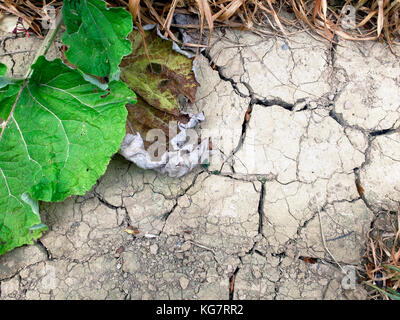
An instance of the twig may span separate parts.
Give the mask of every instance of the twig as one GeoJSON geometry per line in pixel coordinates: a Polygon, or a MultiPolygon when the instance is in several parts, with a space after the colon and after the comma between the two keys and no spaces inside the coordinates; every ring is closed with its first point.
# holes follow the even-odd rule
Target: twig
{"type": "Polygon", "coordinates": [[[320,226],[321,234],[322,239],[324,248],[326,251],[331,257],[334,261],[339,267],[344,274],[347,274],[343,268],[330,251],[327,247],[324,233],[322,224],[320,210],[318,205],[318,212],[319,222],[320,226]]]}
{"type": "Polygon", "coordinates": [[[209,251],[213,253],[215,256],[215,251],[212,249],[196,242],[192,240],[188,240],[190,243],[194,245],[209,251]]]}
{"type": "MultiPolygon", "coordinates": [[[[62,19],[62,11],[60,11],[56,18],[55,25],[55,27],[49,31],[42,43],[38,51],[37,52],[32,64],[30,65],[32,65],[36,62],[39,57],[46,54],[56,35],[61,25],[62,19]]],[[[24,78],[27,79],[31,76],[32,70],[33,69],[29,68],[24,78]]]]}

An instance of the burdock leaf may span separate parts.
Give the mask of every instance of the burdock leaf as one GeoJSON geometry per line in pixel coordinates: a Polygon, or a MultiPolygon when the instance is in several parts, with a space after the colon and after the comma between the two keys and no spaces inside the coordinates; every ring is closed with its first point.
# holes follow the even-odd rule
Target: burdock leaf
{"type": "MultiPolygon", "coordinates": [[[[5,75],[7,72],[7,68],[5,64],[0,63],[0,89],[5,87],[6,85],[11,84],[15,82],[14,79],[11,79],[7,77],[5,77],[5,75]]],[[[0,113],[0,117],[1,119],[1,115],[0,113]]]]}
{"type": "MultiPolygon", "coordinates": [[[[158,109],[151,106],[138,95],[137,104],[127,104],[128,115],[127,120],[127,133],[135,134],[138,132],[140,133],[142,138],[145,139],[148,132],[153,129],[159,129],[163,131],[168,142],[171,137],[170,136],[170,126],[172,122],[188,123],[190,117],[186,114],[178,114],[177,116],[169,113],[163,112],[158,109]]],[[[144,141],[144,145],[146,149],[150,145],[152,144],[145,140],[144,141]]]]}
{"type": "Polygon", "coordinates": [[[127,37],[133,28],[132,18],[129,12],[122,8],[107,8],[106,3],[102,0],[65,0],[63,3],[63,17],[66,27],[66,31],[63,36],[63,42],[70,48],[65,53],[69,62],[76,66],[85,73],[101,77],[108,77],[113,78],[120,73],[118,66],[123,56],[128,55],[131,51],[131,45],[127,37]]]}
{"type": "Polygon", "coordinates": [[[142,37],[140,33],[134,30],[130,35],[130,39],[132,43],[133,51],[130,55],[124,58],[121,63],[121,79],[145,101],[149,105],[163,112],[166,112],[176,116],[179,114],[178,101],[179,94],[185,97],[190,101],[194,102],[198,84],[192,70],[192,60],[178,53],[172,49],[172,43],[157,36],[156,31],[146,31],[145,39],[150,57],[150,62],[145,51],[142,37]]]}
{"type": "Polygon", "coordinates": [[[3,122],[3,129],[0,134],[0,254],[38,238],[46,228],[41,222],[37,208],[37,200],[50,201],[60,201],[71,195],[83,195],[105,171],[111,157],[119,148],[125,134],[126,112],[125,104],[134,98],[134,93],[123,83],[114,81],[109,84],[109,89],[105,91],[85,81],[81,74],[63,64],[60,59],[50,62],[41,56],[32,67],[33,73],[29,80],[21,81],[6,86],[0,89],[0,116],[3,122]]]}
{"type": "Polygon", "coordinates": [[[6,74],[7,70],[6,64],[5,66],[3,63],[0,63],[0,76],[4,76],[6,74]]]}

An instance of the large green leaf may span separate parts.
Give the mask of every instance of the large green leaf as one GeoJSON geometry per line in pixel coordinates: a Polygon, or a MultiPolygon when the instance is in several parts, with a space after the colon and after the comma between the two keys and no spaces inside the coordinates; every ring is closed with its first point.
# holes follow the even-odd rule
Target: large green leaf
{"type": "Polygon", "coordinates": [[[73,64],[86,73],[101,77],[105,77],[109,76],[112,78],[120,73],[118,66],[123,56],[128,55],[131,51],[131,46],[127,37],[133,28],[132,18],[129,12],[122,8],[106,8],[106,3],[101,0],[65,0],[63,4],[63,17],[66,27],[66,31],[63,36],[63,41],[69,48],[66,54],[67,59],[73,64]]]}
{"type": "Polygon", "coordinates": [[[40,221],[36,200],[53,201],[60,201],[71,195],[86,193],[104,172],[112,154],[118,151],[125,132],[126,112],[125,103],[134,101],[135,95],[123,82],[111,81],[108,91],[104,91],[85,81],[79,72],[64,65],[60,59],[49,62],[43,56],[32,66],[33,72],[30,79],[7,85],[0,89],[0,116],[6,125],[0,135],[0,254],[21,245],[29,243],[40,236],[45,227],[40,221]]]}
{"type": "Polygon", "coordinates": [[[0,76],[4,76],[5,75],[7,71],[7,67],[2,63],[0,63],[0,76]]]}
{"type": "MultiPolygon", "coordinates": [[[[4,64],[0,63],[0,89],[4,87],[9,84],[11,84],[15,82],[14,79],[10,79],[10,78],[4,76],[7,72],[7,68],[4,64]]],[[[1,118],[1,113],[0,115],[0,120],[1,118]]]]}

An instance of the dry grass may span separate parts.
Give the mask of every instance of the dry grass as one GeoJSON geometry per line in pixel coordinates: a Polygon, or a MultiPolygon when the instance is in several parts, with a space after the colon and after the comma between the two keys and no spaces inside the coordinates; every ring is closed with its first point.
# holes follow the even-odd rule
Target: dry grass
{"type": "MultiPolygon", "coordinates": [[[[289,27],[308,28],[323,37],[333,41],[335,36],[351,40],[378,40],[385,39],[393,51],[393,46],[400,44],[400,0],[266,0],[171,0],[167,1],[159,0],[119,0],[113,1],[105,0],[111,6],[124,6],[129,9],[139,29],[145,24],[159,24],[165,35],[175,41],[179,42],[173,31],[176,25],[172,24],[174,13],[191,14],[199,17],[199,23],[190,25],[178,25],[182,28],[206,30],[212,31],[216,28],[224,27],[248,30],[261,34],[264,32],[266,24],[277,33],[285,35],[289,27]],[[344,22],[349,21],[347,5],[353,6],[356,10],[355,19],[351,28],[344,22]]],[[[51,5],[60,10],[63,1],[29,0],[0,0],[0,11],[5,11],[17,15],[25,20],[36,34],[41,35],[40,22],[47,17],[43,12],[42,7],[51,5]]],[[[200,42],[188,44],[197,47],[201,46],[200,42]]]]}
{"type": "Polygon", "coordinates": [[[56,10],[60,10],[62,5],[62,1],[53,0],[49,1],[41,0],[0,0],[0,13],[4,13],[4,12],[15,15],[21,18],[29,25],[31,30],[37,35],[41,37],[42,35],[42,21],[46,21],[49,17],[50,12],[45,9],[53,6],[56,10]]]}
{"type": "MultiPolygon", "coordinates": [[[[175,0],[171,1],[131,0],[120,0],[113,3],[128,6],[139,24],[144,23],[158,23],[164,33],[172,39],[178,41],[171,29],[178,26],[171,24],[173,13],[194,14],[199,17],[199,23],[195,25],[178,25],[182,28],[212,29],[221,27],[236,28],[252,31],[258,33],[263,33],[264,27],[268,26],[278,33],[285,35],[289,27],[306,28],[333,42],[335,36],[350,40],[377,40],[385,39],[393,51],[393,46],[400,44],[400,0],[360,0],[356,1],[324,0],[213,0],[175,0]],[[350,16],[349,5],[353,6],[355,10],[354,19],[349,20],[350,16]]],[[[195,46],[200,44],[191,44],[195,46]]]]}
{"type": "Polygon", "coordinates": [[[400,300],[400,214],[398,213],[396,219],[393,214],[391,218],[388,213],[382,213],[382,215],[386,215],[385,218],[381,217],[380,225],[375,226],[368,234],[368,238],[367,249],[365,257],[366,284],[373,290],[370,293],[372,299],[389,299],[400,300]]]}

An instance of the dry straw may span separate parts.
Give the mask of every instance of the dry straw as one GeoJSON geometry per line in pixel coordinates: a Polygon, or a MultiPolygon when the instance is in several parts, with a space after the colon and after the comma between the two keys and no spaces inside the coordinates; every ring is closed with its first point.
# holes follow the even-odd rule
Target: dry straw
{"type": "Polygon", "coordinates": [[[389,213],[380,213],[380,217],[384,218],[384,223],[380,226],[376,227],[369,232],[367,236],[367,248],[365,256],[365,265],[364,263],[366,283],[374,289],[371,293],[371,298],[376,299],[391,299],[400,300],[400,210],[395,219],[393,213],[391,219],[389,213]]]}
{"type": "MultiPolygon", "coordinates": [[[[179,0],[167,1],[135,0],[125,1],[121,0],[114,3],[128,6],[135,17],[142,17],[142,21],[135,21],[139,23],[156,23],[160,24],[165,35],[176,41],[177,40],[170,28],[177,26],[171,23],[174,13],[197,14],[200,22],[196,25],[178,25],[182,28],[197,28],[201,30],[205,28],[211,30],[221,27],[235,28],[252,31],[259,34],[264,32],[266,25],[276,32],[285,35],[291,27],[304,29],[308,28],[323,37],[332,41],[337,37],[349,40],[378,40],[385,39],[393,52],[393,46],[400,44],[400,0],[361,0],[357,1],[319,0],[306,1],[302,0],[218,0],[179,0]],[[353,28],[344,27],[343,19],[349,19],[346,9],[350,7],[354,11],[353,28]]],[[[195,46],[200,44],[191,44],[195,46]]]]}
{"type": "MultiPolygon", "coordinates": [[[[174,13],[193,14],[199,16],[199,23],[190,25],[178,25],[182,28],[202,30],[207,29],[212,32],[215,28],[226,27],[252,31],[259,34],[265,34],[265,26],[272,28],[275,33],[286,35],[290,27],[311,29],[321,36],[332,41],[337,37],[352,40],[386,40],[393,52],[393,46],[400,44],[400,0],[360,0],[356,1],[326,0],[188,0],[157,1],[151,0],[120,0],[112,1],[106,0],[109,6],[124,6],[129,9],[139,30],[143,32],[142,25],[158,23],[164,35],[179,42],[173,31],[175,26],[173,22],[174,13]],[[355,11],[354,27],[350,29],[343,27],[343,19],[348,19],[345,9],[351,6],[355,11]]],[[[43,7],[53,6],[60,11],[63,1],[27,0],[0,0],[0,11],[13,14],[25,20],[36,34],[41,36],[41,21],[47,17],[43,7]]],[[[200,42],[189,44],[197,48],[202,46],[200,42]]]]}

